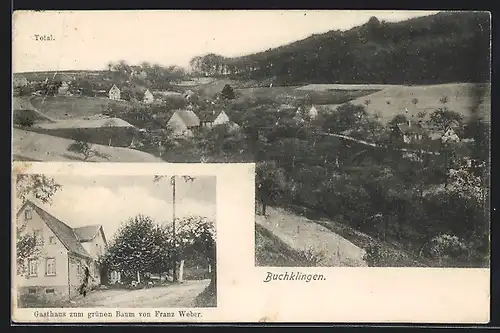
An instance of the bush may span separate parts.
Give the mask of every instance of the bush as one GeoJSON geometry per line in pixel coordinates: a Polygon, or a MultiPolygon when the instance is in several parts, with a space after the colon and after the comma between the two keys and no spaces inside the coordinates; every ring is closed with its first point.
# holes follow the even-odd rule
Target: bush
{"type": "Polygon", "coordinates": [[[30,127],[34,125],[35,119],[34,115],[30,113],[23,112],[15,115],[14,120],[14,124],[19,126],[26,127],[30,127]]]}
{"type": "Polygon", "coordinates": [[[465,256],[467,256],[468,250],[467,246],[464,241],[453,235],[442,234],[433,238],[429,247],[430,254],[433,258],[438,259],[441,261],[445,260],[454,259],[464,259],[465,256]]]}

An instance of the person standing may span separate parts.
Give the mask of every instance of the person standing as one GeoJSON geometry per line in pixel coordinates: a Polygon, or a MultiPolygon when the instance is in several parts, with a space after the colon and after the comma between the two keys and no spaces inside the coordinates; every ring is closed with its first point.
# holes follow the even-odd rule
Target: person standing
{"type": "Polygon", "coordinates": [[[93,279],[91,276],[89,268],[87,265],[85,265],[84,270],[84,274],[83,281],[79,289],[80,294],[84,296],[85,297],[87,293],[88,287],[89,278],[92,278],[93,281],[93,279]]]}

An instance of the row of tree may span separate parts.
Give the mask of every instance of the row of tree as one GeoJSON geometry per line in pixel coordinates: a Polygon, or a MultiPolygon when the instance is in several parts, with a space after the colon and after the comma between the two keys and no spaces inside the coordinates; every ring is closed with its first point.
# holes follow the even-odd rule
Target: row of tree
{"type": "Polygon", "coordinates": [[[294,43],[263,52],[236,58],[228,58],[213,54],[193,58],[191,64],[193,71],[206,75],[225,75],[237,78],[261,80],[271,79],[280,84],[294,84],[334,82],[348,83],[423,84],[450,82],[481,82],[488,81],[490,76],[490,18],[488,13],[474,12],[437,13],[438,14],[395,23],[380,22],[377,18],[373,17],[365,24],[347,31],[331,31],[324,34],[316,35],[294,43]]]}

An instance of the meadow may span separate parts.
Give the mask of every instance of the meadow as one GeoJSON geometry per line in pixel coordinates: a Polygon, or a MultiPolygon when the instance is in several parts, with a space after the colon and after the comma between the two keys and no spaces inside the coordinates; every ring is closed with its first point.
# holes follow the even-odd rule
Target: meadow
{"type": "Polygon", "coordinates": [[[114,106],[126,108],[130,106],[130,102],[124,101],[117,101],[106,98],[100,98],[80,96],[56,96],[52,97],[36,97],[31,100],[32,105],[40,111],[49,117],[62,120],[67,119],[87,117],[102,113],[109,107],[114,106]]]}

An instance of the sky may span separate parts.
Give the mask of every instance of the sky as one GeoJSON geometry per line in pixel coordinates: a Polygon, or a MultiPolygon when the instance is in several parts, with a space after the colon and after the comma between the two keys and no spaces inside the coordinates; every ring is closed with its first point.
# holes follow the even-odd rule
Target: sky
{"type": "MultiPolygon", "coordinates": [[[[153,176],[115,176],[57,175],[51,177],[63,187],[52,197],[52,204],[48,205],[37,203],[51,214],[71,227],[78,227],[86,225],[102,224],[107,240],[111,240],[121,223],[139,214],[145,215],[160,223],[172,223],[172,189],[168,176],[157,182],[153,182],[153,176]]],[[[197,176],[193,182],[187,183],[178,176],[176,184],[176,216],[180,217],[193,215],[205,217],[215,220],[216,205],[215,201],[216,193],[216,176],[197,176]]]]}
{"type": "Polygon", "coordinates": [[[323,33],[332,30],[346,30],[365,23],[373,16],[391,22],[404,20],[415,17],[433,14],[437,11],[372,11],[350,10],[203,10],[177,10],[163,11],[144,10],[140,11],[68,11],[62,12],[50,11],[42,12],[20,11],[13,16],[13,72],[53,70],[96,70],[105,69],[108,62],[124,60],[131,64],[139,64],[144,61],[166,66],[175,65],[186,67],[194,56],[214,53],[229,57],[254,53],[303,39],[313,34],[323,33]],[[35,35],[52,35],[53,41],[37,41],[35,35]]]}

